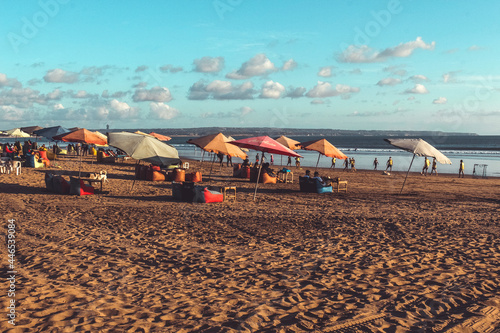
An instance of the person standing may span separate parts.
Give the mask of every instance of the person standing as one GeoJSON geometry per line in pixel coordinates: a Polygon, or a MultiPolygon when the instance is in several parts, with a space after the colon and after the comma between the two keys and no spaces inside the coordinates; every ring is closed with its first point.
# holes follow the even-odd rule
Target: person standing
{"type": "Polygon", "coordinates": [[[373,163],[374,167],[374,170],[378,170],[377,169],[379,163],[377,158],[375,158],[373,163]]]}
{"type": "Polygon", "coordinates": [[[351,171],[354,172],[356,171],[355,164],[355,159],[353,158],[351,158],[350,163],[351,167],[351,171]]]}
{"type": "Polygon", "coordinates": [[[424,166],[422,170],[421,175],[423,175],[427,176],[429,165],[430,167],[430,162],[427,157],[427,156],[425,157],[424,166]]]}
{"type": "Polygon", "coordinates": [[[257,153],[256,156],[256,163],[258,164],[260,160],[259,153],[257,153]]]}
{"type": "Polygon", "coordinates": [[[437,176],[438,175],[437,170],[437,161],[435,157],[433,159],[431,172],[430,175],[436,174],[435,175],[437,176]]]}
{"type": "Polygon", "coordinates": [[[346,157],[344,161],[344,167],[343,171],[348,171],[349,163],[349,158],[346,157]]]}
{"type": "Polygon", "coordinates": [[[274,165],[274,157],[272,153],[270,156],[270,165],[274,165]]]}
{"type": "Polygon", "coordinates": [[[465,177],[464,172],[465,166],[463,160],[460,160],[459,169],[459,173],[458,177],[461,178],[461,177],[463,178],[465,177]]]}
{"type": "Polygon", "coordinates": [[[227,166],[233,166],[232,159],[231,155],[227,155],[227,166]]]}
{"type": "Polygon", "coordinates": [[[388,162],[387,160],[386,172],[389,169],[392,173],[393,162],[392,157],[389,157],[388,162]]]}
{"type": "Polygon", "coordinates": [[[292,160],[291,156],[288,156],[288,161],[286,166],[291,166],[292,164],[292,160]]]}
{"type": "Polygon", "coordinates": [[[300,168],[300,157],[295,157],[295,164],[296,168],[300,168]]]}
{"type": "Polygon", "coordinates": [[[331,164],[331,168],[335,169],[336,162],[336,158],[334,157],[333,156],[331,164]]]}

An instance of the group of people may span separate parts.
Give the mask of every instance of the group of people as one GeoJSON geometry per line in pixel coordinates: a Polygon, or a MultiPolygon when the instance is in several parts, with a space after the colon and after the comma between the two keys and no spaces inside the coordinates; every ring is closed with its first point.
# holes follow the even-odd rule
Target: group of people
{"type": "Polygon", "coordinates": [[[17,141],[13,144],[8,143],[4,143],[2,146],[2,156],[6,157],[10,157],[12,159],[19,158],[29,153],[33,150],[37,150],[39,145],[35,142],[31,142],[31,140],[29,140],[24,142],[24,144],[21,144],[21,142],[17,141]]]}
{"type": "Polygon", "coordinates": [[[314,172],[313,177],[311,177],[310,172],[310,170],[306,170],[305,173],[304,178],[308,178],[312,180],[317,180],[323,186],[328,186],[331,184],[331,180],[328,178],[326,178],[320,177],[319,172],[317,171],[314,172]]]}

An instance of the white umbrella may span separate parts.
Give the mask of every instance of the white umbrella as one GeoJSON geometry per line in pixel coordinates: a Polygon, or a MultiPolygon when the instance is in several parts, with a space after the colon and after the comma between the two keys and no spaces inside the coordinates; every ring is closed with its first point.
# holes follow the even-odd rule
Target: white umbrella
{"type": "Polygon", "coordinates": [[[30,137],[31,135],[23,131],[19,128],[16,128],[6,131],[6,133],[8,136],[15,137],[30,137]]]}
{"type": "Polygon", "coordinates": [[[442,164],[452,164],[451,160],[434,147],[422,139],[385,139],[383,140],[394,146],[400,148],[409,152],[413,153],[413,157],[408,170],[402,187],[400,193],[401,194],[403,189],[415,156],[424,156],[436,158],[436,160],[442,164]]]}
{"type": "Polygon", "coordinates": [[[167,166],[180,163],[180,161],[177,150],[172,146],[160,141],[152,136],[126,132],[118,132],[114,133],[109,133],[108,145],[121,149],[131,157],[137,160],[142,160],[157,165],[167,166]]]}

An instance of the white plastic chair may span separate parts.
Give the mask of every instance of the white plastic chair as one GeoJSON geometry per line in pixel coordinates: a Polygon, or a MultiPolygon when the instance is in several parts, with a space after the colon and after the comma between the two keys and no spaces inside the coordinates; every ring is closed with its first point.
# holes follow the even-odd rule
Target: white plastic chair
{"type": "Polygon", "coordinates": [[[11,163],[11,169],[12,173],[15,169],[16,172],[16,175],[20,175],[21,173],[21,162],[19,161],[14,161],[12,162],[11,163]]]}
{"type": "Polygon", "coordinates": [[[185,169],[189,169],[189,162],[184,162],[182,168],[185,169]]]}

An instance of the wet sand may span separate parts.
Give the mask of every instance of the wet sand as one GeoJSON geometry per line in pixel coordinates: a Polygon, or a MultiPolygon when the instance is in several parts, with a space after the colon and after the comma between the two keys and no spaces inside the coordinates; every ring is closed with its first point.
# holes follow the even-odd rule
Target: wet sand
{"type": "MultiPolygon", "coordinates": [[[[193,204],[173,201],[170,182],[136,181],[132,191],[134,161],[100,166],[87,157],[83,164],[84,173],[107,170],[109,182],[104,183],[104,194],[81,197],[55,194],[45,191],[44,173],[77,174],[78,161],[71,157],[57,160],[58,167],[39,169],[24,168],[21,176],[0,174],[0,190],[3,206],[4,236],[8,219],[16,219],[16,329],[8,323],[5,314],[0,317],[0,331],[25,332],[257,332],[406,332],[491,332],[500,327],[500,178],[458,179],[455,175],[423,176],[411,173],[402,195],[398,195],[405,173],[395,173],[389,176],[373,171],[346,172],[321,169],[321,174],[348,180],[348,193],[311,194],[299,192],[298,177],[305,170],[295,170],[295,183],[258,185],[257,201],[253,202],[254,184],[230,177],[233,169],[214,167],[214,186],[237,186],[237,201],[214,204],[193,204]]],[[[210,164],[190,161],[190,170],[203,170],[205,186],[210,164]]],[[[2,241],[2,278],[8,270],[6,241],[2,241]]],[[[6,310],[8,298],[2,296],[2,308],[6,310]]]]}

